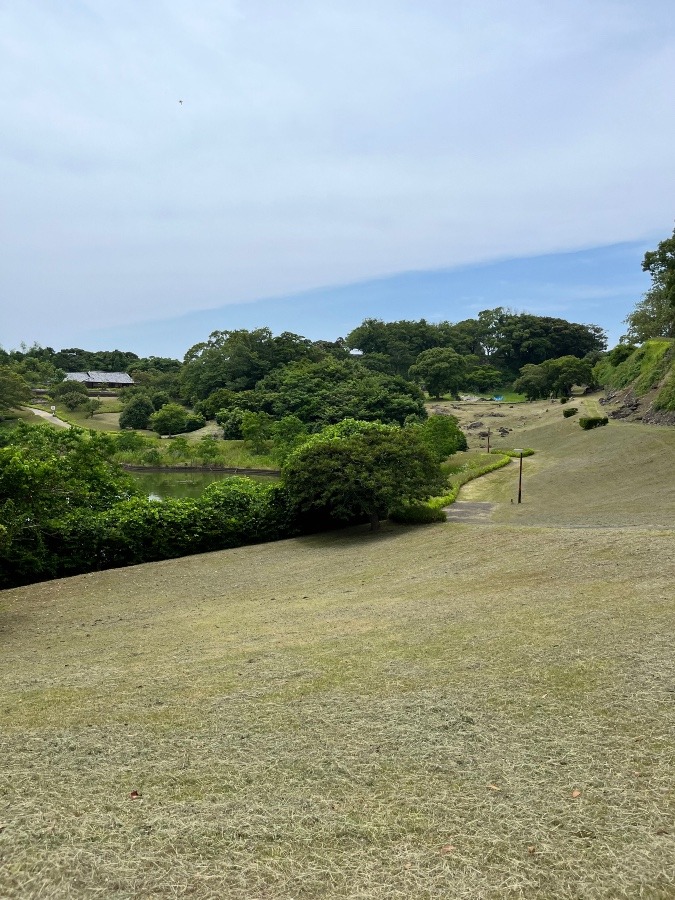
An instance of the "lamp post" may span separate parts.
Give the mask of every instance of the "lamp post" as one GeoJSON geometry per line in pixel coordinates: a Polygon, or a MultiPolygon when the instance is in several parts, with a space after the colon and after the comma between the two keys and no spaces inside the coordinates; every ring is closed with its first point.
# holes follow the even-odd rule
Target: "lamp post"
{"type": "Polygon", "coordinates": [[[514,448],[515,453],[519,454],[519,471],[518,492],[518,496],[517,503],[521,505],[522,499],[522,479],[523,457],[523,449],[518,448],[514,448]]]}

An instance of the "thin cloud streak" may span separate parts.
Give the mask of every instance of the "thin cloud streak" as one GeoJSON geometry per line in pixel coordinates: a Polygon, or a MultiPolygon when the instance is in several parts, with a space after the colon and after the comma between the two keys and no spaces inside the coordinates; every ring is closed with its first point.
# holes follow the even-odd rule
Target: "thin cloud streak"
{"type": "Polygon", "coordinates": [[[8,310],[3,315],[2,343],[34,338],[36,321],[103,326],[162,317],[417,269],[432,269],[663,236],[672,226],[675,180],[673,90],[675,79],[675,31],[666,2],[545,3],[533,0],[512,7],[490,0],[454,8],[435,0],[413,4],[396,0],[346,0],[338,6],[258,0],[200,3],[196,12],[177,0],[150,0],[144,3],[74,0],[56,7],[44,0],[0,7],[0,88],[5,125],[0,143],[0,239],[4,245],[0,284],[8,310]]]}

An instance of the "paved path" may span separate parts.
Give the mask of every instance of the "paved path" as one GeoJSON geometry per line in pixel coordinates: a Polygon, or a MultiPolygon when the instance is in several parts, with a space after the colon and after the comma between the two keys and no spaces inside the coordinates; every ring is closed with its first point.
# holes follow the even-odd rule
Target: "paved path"
{"type": "Polygon", "coordinates": [[[449,506],[443,508],[448,522],[454,522],[464,524],[489,524],[491,519],[491,513],[494,508],[495,504],[490,502],[462,501],[458,500],[449,506]]]}
{"type": "Polygon", "coordinates": [[[36,415],[49,421],[53,425],[57,427],[70,428],[70,424],[58,418],[50,412],[43,409],[31,407],[23,407],[36,415]]]}

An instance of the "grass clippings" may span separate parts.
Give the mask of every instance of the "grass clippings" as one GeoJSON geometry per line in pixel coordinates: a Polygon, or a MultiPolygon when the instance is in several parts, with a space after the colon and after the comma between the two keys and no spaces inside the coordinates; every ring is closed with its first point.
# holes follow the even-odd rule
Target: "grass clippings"
{"type": "MultiPolygon", "coordinates": [[[[664,429],[639,431],[640,459],[626,425],[599,430],[618,443],[596,444],[596,478],[605,478],[602,514],[620,524],[633,495],[615,490],[614,460],[624,455],[623,476],[651,497],[652,523],[640,506],[641,525],[625,527],[558,527],[567,483],[553,474],[580,440],[598,440],[595,433],[559,431],[570,423],[533,424],[525,445],[535,447],[521,515],[550,520],[471,526],[384,527],[380,534],[351,530],[58,580],[0,593],[0,752],[3,763],[0,808],[0,895],[4,898],[363,898],[465,898],[469,900],[634,900],[670,900],[675,894],[673,765],[675,761],[675,664],[673,651],[675,531],[663,521],[660,503],[669,486],[653,480],[642,460],[674,451],[664,429]]],[[[500,478],[513,478],[513,465],[464,487],[492,486],[500,515],[500,478]]]]}

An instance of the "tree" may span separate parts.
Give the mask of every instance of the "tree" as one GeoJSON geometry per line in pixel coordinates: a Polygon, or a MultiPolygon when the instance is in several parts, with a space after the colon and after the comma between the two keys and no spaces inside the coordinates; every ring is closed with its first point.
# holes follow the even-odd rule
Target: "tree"
{"type": "Polygon", "coordinates": [[[241,431],[243,439],[250,444],[254,453],[259,454],[265,451],[267,441],[271,435],[271,430],[272,418],[266,413],[257,413],[246,411],[242,414],[241,427],[241,431]]]}
{"type": "Polygon", "coordinates": [[[144,395],[137,395],[127,403],[120,415],[119,423],[120,428],[147,429],[149,424],[149,420],[154,411],[153,405],[150,399],[144,395]]]}
{"type": "Polygon", "coordinates": [[[24,379],[18,375],[8,366],[0,366],[0,412],[10,409],[18,407],[29,400],[30,396],[30,390],[24,379]]]}
{"type": "Polygon", "coordinates": [[[451,455],[459,451],[467,450],[467,440],[460,428],[456,417],[445,415],[432,415],[423,424],[411,426],[412,430],[418,434],[423,443],[439,462],[444,460],[451,455]]]}
{"type": "Polygon", "coordinates": [[[422,352],[417,358],[416,363],[409,369],[409,374],[412,379],[425,385],[428,392],[432,397],[438,398],[444,393],[449,392],[456,395],[465,381],[467,366],[466,360],[450,348],[443,348],[437,347],[422,352]]]}
{"type": "Polygon", "coordinates": [[[60,396],[60,401],[68,410],[73,411],[84,407],[88,404],[89,399],[86,393],[75,391],[68,391],[60,396]]]}
{"type": "Polygon", "coordinates": [[[659,243],[656,250],[647,252],[643,258],[642,269],[650,274],[652,281],[651,286],[631,314],[624,321],[628,326],[627,339],[641,344],[646,340],[658,337],[675,337],[675,228],[672,235],[659,243]]]}
{"type": "Polygon", "coordinates": [[[341,522],[347,522],[367,518],[373,531],[378,529],[380,519],[395,503],[424,499],[443,490],[445,482],[438,463],[419,437],[409,430],[391,426],[347,420],[311,438],[290,454],[282,468],[283,481],[292,500],[300,511],[317,510],[341,522]]]}
{"type": "Polygon", "coordinates": [[[467,384],[476,391],[483,392],[493,390],[503,381],[504,375],[500,370],[488,365],[474,368],[469,371],[466,378],[467,384]]]}
{"type": "Polygon", "coordinates": [[[402,424],[409,414],[425,416],[423,395],[419,389],[402,378],[369,371],[352,359],[339,360],[329,356],[320,361],[294,363],[276,370],[261,381],[247,399],[257,399],[257,411],[269,412],[276,420],[288,415],[297,416],[303,423],[331,424],[349,418],[402,424]]]}
{"type": "Polygon", "coordinates": [[[159,410],[151,414],[149,420],[149,427],[158,434],[165,435],[179,434],[186,431],[188,416],[187,410],[178,404],[169,403],[165,405],[159,410]]]}
{"type": "Polygon", "coordinates": [[[515,391],[525,393],[529,401],[550,396],[566,397],[570,394],[572,386],[576,384],[592,386],[594,382],[591,359],[582,359],[572,356],[567,356],[552,360],[548,360],[540,365],[527,365],[521,368],[521,376],[515,381],[513,386],[515,391]]]}

